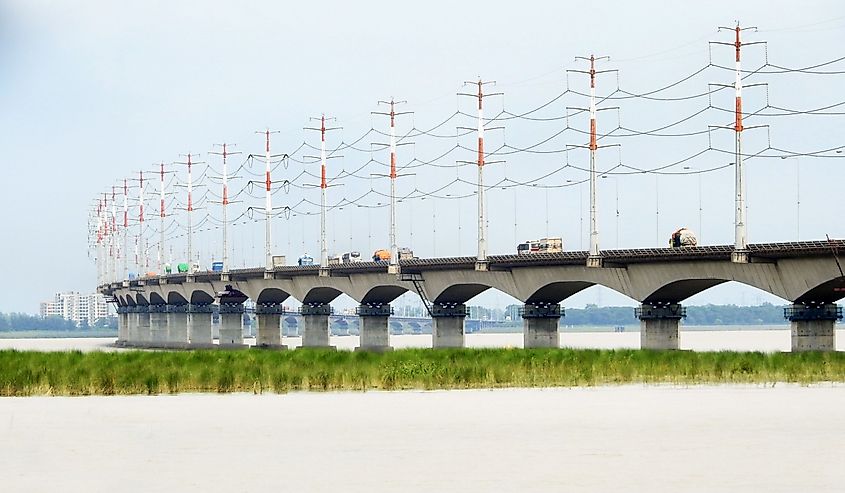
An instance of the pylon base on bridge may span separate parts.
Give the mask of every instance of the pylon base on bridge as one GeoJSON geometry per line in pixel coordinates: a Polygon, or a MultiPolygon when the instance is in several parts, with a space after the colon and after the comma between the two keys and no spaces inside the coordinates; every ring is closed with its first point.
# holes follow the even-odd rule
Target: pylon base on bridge
{"type": "Polygon", "coordinates": [[[749,250],[736,250],[731,253],[731,261],[734,263],[749,263],[749,250]]]}
{"type": "Polygon", "coordinates": [[[478,271],[483,271],[485,272],[489,270],[489,262],[485,260],[477,260],[475,264],[475,270],[478,271]]]}
{"type": "Polygon", "coordinates": [[[265,270],[264,273],[263,278],[266,280],[270,280],[274,279],[274,271],[270,270],[265,270]]]}
{"type": "Polygon", "coordinates": [[[388,271],[387,269],[388,274],[391,274],[396,275],[400,274],[400,266],[397,264],[392,264],[388,265],[388,271]]]}
{"type": "Polygon", "coordinates": [[[223,282],[229,282],[230,280],[230,274],[227,272],[220,274],[220,281],[223,282]]]}
{"type": "Polygon", "coordinates": [[[320,276],[318,277],[330,277],[331,273],[330,269],[327,267],[320,267],[318,275],[320,276]]]}
{"type": "Polygon", "coordinates": [[[599,268],[603,267],[603,259],[601,256],[597,256],[591,255],[592,256],[588,256],[586,266],[592,268],[599,268]]]}

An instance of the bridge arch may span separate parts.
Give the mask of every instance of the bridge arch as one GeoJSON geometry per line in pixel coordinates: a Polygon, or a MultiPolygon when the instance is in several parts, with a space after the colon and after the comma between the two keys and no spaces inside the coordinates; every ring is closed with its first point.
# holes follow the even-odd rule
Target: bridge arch
{"type": "Polygon", "coordinates": [[[597,285],[597,283],[588,281],[558,281],[541,286],[528,297],[524,302],[527,303],[559,303],[577,293],[592,286],[597,285]]]}
{"type": "Polygon", "coordinates": [[[302,300],[302,304],[326,304],[331,303],[334,299],[344,293],[337,288],[326,286],[320,286],[309,289],[302,300]]]}
{"type": "Polygon", "coordinates": [[[492,287],[490,285],[478,283],[462,283],[460,284],[453,284],[447,287],[435,297],[432,301],[436,303],[465,303],[476,296],[492,287]]]}
{"type": "Polygon", "coordinates": [[[136,301],[132,298],[131,294],[125,294],[124,299],[127,307],[128,306],[132,306],[132,307],[136,306],[136,301]]]}
{"type": "Polygon", "coordinates": [[[137,293],[136,296],[136,304],[142,306],[146,306],[150,305],[150,304],[149,300],[145,297],[144,293],[137,293]]]}
{"type": "Polygon", "coordinates": [[[291,294],[279,288],[266,288],[261,290],[255,301],[259,304],[282,304],[291,294]]]}
{"type": "Polygon", "coordinates": [[[188,304],[188,300],[180,293],[175,291],[171,291],[167,293],[167,305],[184,305],[188,304]]]}
{"type": "Polygon", "coordinates": [[[196,305],[206,305],[214,303],[214,296],[203,290],[193,290],[190,295],[190,303],[196,305]]]}
{"type": "Polygon", "coordinates": [[[387,304],[392,302],[400,296],[409,291],[408,288],[398,285],[378,285],[368,290],[361,300],[361,304],[387,304]]]}
{"type": "Polygon", "coordinates": [[[166,300],[159,293],[155,292],[151,292],[150,295],[149,300],[150,304],[155,305],[161,305],[166,304],[166,300]]]}
{"type": "Polygon", "coordinates": [[[834,303],[845,297],[845,276],[839,276],[817,285],[809,289],[794,301],[798,303],[812,302],[829,303],[834,303]]]}
{"type": "Polygon", "coordinates": [[[660,287],[655,291],[650,294],[642,301],[643,303],[666,302],[678,303],[692,296],[718,285],[728,282],[730,281],[726,279],[685,279],[671,282],[660,287]]]}

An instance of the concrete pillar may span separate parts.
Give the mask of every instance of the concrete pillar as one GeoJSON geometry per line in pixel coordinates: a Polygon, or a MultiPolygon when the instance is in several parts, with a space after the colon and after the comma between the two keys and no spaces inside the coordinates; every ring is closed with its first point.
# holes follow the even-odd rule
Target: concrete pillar
{"type": "Polygon", "coordinates": [[[222,348],[238,348],[245,347],[243,343],[243,320],[244,308],[243,303],[220,303],[220,333],[219,346],[222,348]]]}
{"type": "Polygon", "coordinates": [[[649,304],[643,304],[634,311],[641,322],[640,334],[641,338],[641,349],[668,350],[679,350],[679,322],[686,314],[686,309],[677,303],[665,303],[657,302],[649,304]]]}
{"type": "Polygon", "coordinates": [[[167,305],[167,323],[168,329],[167,331],[166,346],[174,348],[186,348],[188,343],[188,318],[187,309],[188,305],[167,305]]]}
{"type": "Polygon", "coordinates": [[[432,344],[433,348],[461,348],[465,346],[464,320],[467,314],[466,308],[464,304],[454,303],[432,304],[432,344]]]}
{"type": "Polygon", "coordinates": [[[211,304],[204,305],[190,304],[187,307],[187,324],[188,346],[191,348],[210,348],[214,346],[212,336],[212,315],[213,309],[211,304]]]}
{"type": "Polygon", "coordinates": [[[332,311],[330,304],[313,304],[311,305],[302,305],[300,312],[302,316],[302,348],[332,348],[329,343],[329,333],[328,318],[332,311]]]}
{"type": "Polygon", "coordinates": [[[392,314],[392,310],[389,304],[362,304],[355,310],[359,317],[360,335],[360,346],[355,350],[374,351],[378,352],[391,351],[394,349],[390,346],[389,318],[392,314]]]}
{"type": "Polygon", "coordinates": [[[131,347],[137,344],[139,339],[138,320],[138,306],[127,306],[127,318],[126,339],[123,343],[124,346],[131,347]]]}
{"type": "Polygon", "coordinates": [[[842,319],[842,308],[833,303],[797,303],[784,309],[784,315],[791,323],[791,347],[793,352],[804,351],[835,351],[835,322],[842,319]]]}
{"type": "Polygon", "coordinates": [[[128,339],[129,317],[130,319],[129,308],[130,307],[118,305],[116,309],[118,316],[118,336],[115,345],[118,346],[124,346],[128,339]]]}
{"type": "Polygon", "coordinates": [[[151,326],[151,319],[149,310],[149,306],[146,305],[136,306],[136,313],[137,319],[136,328],[137,326],[136,337],[134,344],[137,346],[145,347],[149,345],[151,341],[151,334],[150,330],[151,326]]]}
{"type": "Polygon", "coordinates": [[[149,347],[167,347],[167,333],[168,329],[167,320],[167,305],[163,304],[155,305],[150,304],[148,308],[150,317],[150,323],[149,330],[150,334],[149,347]]]}
{"type": "Polygon", "coordinates": [[[526,303],[522,309],[524,345],[524,348],[558,348],[560,345],[559,326],[559,321],[563,314],[560,304],[552,303],[526,303]]]}
{"type": "Polygon", "coordinates": [[[282,304],[270,303],[256,304],[256,318],[258,325],[255,347],[273,349],[284,349],[287,347],[282,344],[281,333],[281,318],[285,314],[285,310],[282,304]]]}

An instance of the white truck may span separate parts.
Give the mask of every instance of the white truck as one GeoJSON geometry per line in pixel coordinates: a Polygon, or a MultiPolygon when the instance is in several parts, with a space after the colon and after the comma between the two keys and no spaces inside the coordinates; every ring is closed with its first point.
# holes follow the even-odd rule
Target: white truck
{"type": "Polygon", "coordinates": [[[538,240],[531,240],[521,243],[517,247],[517,255],[524,255],[540,253],[558,253],[563,251],[563,243],[561,237],[551,237],[547,238],[542,238],[538,240]]]}

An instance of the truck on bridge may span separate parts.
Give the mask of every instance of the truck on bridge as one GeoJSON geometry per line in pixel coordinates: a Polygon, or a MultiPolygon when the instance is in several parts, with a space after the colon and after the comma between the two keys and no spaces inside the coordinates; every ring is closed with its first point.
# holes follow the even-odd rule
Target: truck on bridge
{"type": "Polygon", "coordinates": [[[539,253],[558,253],[563,251],[563,243],[561,237],[550,237],[548,238],[542,238],[538,240],[529,240],[517,246],[517,255],[525,255],[539,253]]]}

